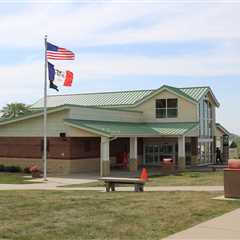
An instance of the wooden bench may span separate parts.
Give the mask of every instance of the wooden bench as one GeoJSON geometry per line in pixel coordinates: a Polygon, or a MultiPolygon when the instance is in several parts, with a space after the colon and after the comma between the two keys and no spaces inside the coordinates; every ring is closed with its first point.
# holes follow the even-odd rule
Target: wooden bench
{"type": "Polygon", "coordinates": [[[106,188],[106,192],[115,191],[115,185],[118,184],[130,184],[134,185],[134,188],[135,192],[142,192],[144,191],[144,187],[145,181],[142,180],[138,178],[124,178],[106,177],[102,177],[97,180],[104,181],[106,188]]]}

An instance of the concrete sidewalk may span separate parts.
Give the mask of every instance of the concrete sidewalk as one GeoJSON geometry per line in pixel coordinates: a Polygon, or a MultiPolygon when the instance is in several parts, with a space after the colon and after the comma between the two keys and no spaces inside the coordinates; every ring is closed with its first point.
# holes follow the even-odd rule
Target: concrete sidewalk
{"type": "MultiPolygon", "coordinates": [[[[223,187],[221,186],[175,186],[157,187],[159,186],[152,187],[148,186],[150,187],[144,187],[144,191],[147,192],[168,192],[183,191],[188,192],[186,191],[199,192],[219,192],[223,191],[223,187]]],[[[105,187],[66,187],[68,186],[59,188],[55,189],[57,190],[61,190],[59,189],[66,190],[70,190],[93,191],[106,192],[105,187]]],[[[130,192],[134,191],[134,187],[116,187],[116,192],[130,192]]]]}
{"type": "Polygon", "coordinates": [[[32,184],[0,184],[0,190],[61,190],[61,185],[62,186],[64,186],[76,184],[81,184],[94,182],[97,180],[97,176],[93,175],[85,174],[80,174],[76,175],[63,176],[55,177],[48,177],[48,181],[44,181],[41,177],[41,179],[34,179],[28,180],[26,177],[26,181],[33,182],[35,182],[32,184]]]}
{"type": "MultiPolygon", "coordinates": [[[[97,181],[93,179],[77,179],[79,180],[73,179],[75,180],[68,179],[62,180],[64,179],[49,178],[49,181],[40,183],[30,184],[0,184],[0,191],[3,190],[57,190],[72,191],[70,190],[79,191],[94,191],[105,192],[105,187],[68,187],[67,185],[87,183],[97,181]]],[[[155,186],[157,187],[146,187],[145,186],[144,191],[149,192],[162,192],[183,191],[206,192],[218,192],[223,191],[223,187],[221,186],[173,186],[159,187],[155,186]]],[[[116,191],[122,191],[129,192],[133,191],[134,187],[116,187],[116,191]]]]}
{"type": "Polygon", "coordinates": [[[215,240],[219,239],[230,240],[240,239],[240,209],[238,209],[231,212],[216,218],[195,226],[191,228],[181,232],[175,234],[167,238],[164,239],[167,240],[215,240]]]}
{"type": "MultiPolygon", "coordinates": [[[[32,184],[0,184],[0,191],[3,190],[65,190],[94,191],[105,192],[105,188],[103,183],[101,187],[81,187],[81,184],[89,183],[97,181],[98,177],[97,175],[85,174],[71,174],[73,175],[53,177],[48,177],[48,181],[44,181],[43,179],[25,179],[30,182],[36,182],[32,184]],[[75,187],[68,186],[70,185],[75,185],[75,184],[79,186],[75,187]]],[[[161,192],[184,191],[207,192],[219,192],[223,191],[223,186],[144,186],[144,190],[148,192],[154,192],[152,191],[161,192]]],[[[116,187],[116,191],[133,191],[134,187],[124,187],[116,187]]]]}

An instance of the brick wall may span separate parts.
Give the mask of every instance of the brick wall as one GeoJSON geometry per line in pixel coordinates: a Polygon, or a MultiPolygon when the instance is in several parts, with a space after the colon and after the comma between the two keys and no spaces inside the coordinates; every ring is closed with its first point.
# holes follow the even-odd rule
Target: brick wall
{"type": "MultiPolygon", "coordinates": [[[[57,159],[68,159],[91,158],[100,157],[100,138],[72,138],[48,137],[48,158],[57,159]]],[[[0,157],[25,158],[42,158],[43,143],[43,139],[39,137],[0,137],[0,157]]]]}
{"type": "Polygon", "coordinates": [[[71,159],[88,158],[96,158],[100,157],[100,138],[96,138],[92,137],[92,138],[87,137],[81,138],[77,137],[68,138],[70,139],[70,157],[71,159]]]}
{"type": "MultiPolygon", "coordinates": [[[[76,137],[68,137],[64,138],[58,137],[48,137],[48,158],[53,159],[77,159],[100,158],[100,138],[92,137],[82,137],[84,138],[76,137]]],[[[19,158],[42,158],[43,138],[37,137],[0,137],[0,157],[19,158]]],[[[129,152],[129,138],[119,138],[110,142],[110,157],[116,157],[120,153],[125,152],[129,152]]],[[[142,139],[138,139],[138,154],[142,154],[143,143],[142,139]]]]}
{"type": "Polygon", "coordinates": [[[41,138],[35,137],[0,137],[0,157],[7,157],[32,158],[40,158],[42,154],[41,153],[41,138]]]}
{"type": "MultiPolygon", "coordinates": [[[[72,160],[64,159],[48,159],[48,162],[47,167],[48,173],[57,174],[61,174],[80,173],[87,173],[89,172],[99,174],[100,170],[100,163],[99,158],[95,158],[89,159],[90,158],[86,159],[80,159],[76,160],[76,159],[72,160]]],[[[29,167],[33,165],[38,165],[43,171],[43,160],[38,158],[14,158],[0,157],[0,164],[4,164],[6,166],[18,166],[22,168],[23,169],[27,167],[29,167]]]]}

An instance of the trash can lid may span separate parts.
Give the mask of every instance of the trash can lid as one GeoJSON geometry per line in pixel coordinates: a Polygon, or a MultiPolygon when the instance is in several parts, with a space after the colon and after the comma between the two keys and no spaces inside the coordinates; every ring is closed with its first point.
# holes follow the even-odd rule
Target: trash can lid
{"type": "Polygon", "coordinates": [[[170,158],[164,158],[163,161],[172,161],[172,159],[170,158]]]}
{"type": "Polygon", "coordinates": [[[228,168],[231,169],[240,169],[240,160],[236,159],[230,159],[228,162],[228,168]]]}

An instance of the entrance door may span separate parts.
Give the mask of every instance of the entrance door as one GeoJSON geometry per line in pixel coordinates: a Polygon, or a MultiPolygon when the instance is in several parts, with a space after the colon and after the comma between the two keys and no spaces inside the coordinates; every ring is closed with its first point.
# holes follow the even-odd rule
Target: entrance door
{"type": "Polygon", "coordinates": [[[175,144],[173,143],[162,143],[150,144],[146,143],[148,144],[144,144],[144,164],[147,165],[161,165],[163,161],[164,158],[170,158],[174,160],[175,158],[175,144]]]}
{"type": "Polygon", "coordinates": [[[213,156],[212,151],[213,147],[212,146],[212,142],[200,142],[199,145],[199,163],[202,164],[211,164],[209,163],[213,162],[213,156]]]}

